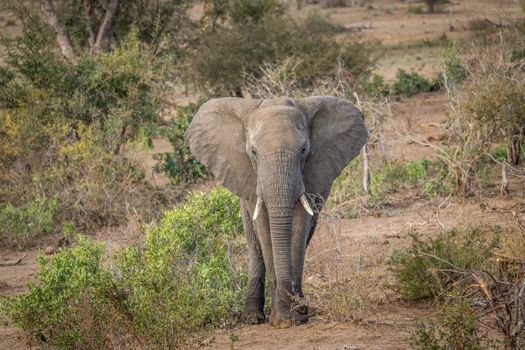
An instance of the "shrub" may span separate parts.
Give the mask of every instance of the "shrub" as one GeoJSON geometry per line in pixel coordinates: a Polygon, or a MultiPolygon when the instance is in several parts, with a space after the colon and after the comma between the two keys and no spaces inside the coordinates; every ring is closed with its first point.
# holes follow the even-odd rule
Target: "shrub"
{"type": "Polygon", "coordinates": [[[80,347],[87,349],[99,349],[105,347],[105,336],[109,334],[107,314],[111,314],[109,302],[104,293],[111,290],[112,278],[108,270],[102,267],[101,262],[104,249],[101,243],[95,244],[79,235],[77,247],[66,249],[54,255],[52,259],[41,256],[38,261],[40,268],[37,281],[30,283],[28,292],[11,298],[3,303],[3,308],[16,326],[22,329],[30,341],[64,349],[76,349],[80,347]]]}
{"type": "Polygon", "coordinates": [[[444,54],[442,66],[443,66],[442,79],[446,79],[447,83],[443,85],[449,88],[455,89],[459,84],[467,78],[467,71],[460,59],[458,57],[458,48],[456,43],[451,42],[448,47],[444,54]]]}
{"type": "Polygon", "coordinates": [[[481,334],[477,322],[477,315],[470,305],[468,300],[461,298],[451,303],[444,303],[439,311],[437,320],[425,325],[424,323],[418,323],[416,329],[411,337],[411,341],[415,348],[421,350],[480,350],[492,348],[481,345],[483,340],[487,340],[481,334]]]}
{"type": "Polygon", "coordinates": [[[426,178],[429,174],[429,161],[425,159],[421,161],[410,161],[405,164],[394,162],[390,162],[375,172],[372,173],[370,184],[370,197],[372,202],[377,204],[384,200],[387,195],[395,191],[404,183],[416,187],[422,179],[426,178]]]}
{"type": "MultiPolygon", "coordinates": [[[[525,84],[521,72],[514,72],[505,68],[492,66],[488,71],[477,71],[469,82],[465,84],[463,98],[460,103],[460,107],[466,118],[473,123],[481,130],[498,130],[507,144],[507,161],[513,165],[517,165],[521,162],[522,146],[525,140],[525,88],[525,84]]],[[[496,61],[491,63],[497,65],[496,61]]]]}
{"type": "Polygon", "coordinates": [[[377,98],[383,96],[388,96],[390,88],[385,81],[383,76],[377,74],[373,74],[371,80],[363,85],[363,89],[366,95],[370,98],[377,98]]]}
{"type": "Polygon", "coordinates": [[[409,13],[416,14],[422,14],[423,12],[423,8],[420,6],[409,5],[408,10],[409,13]]]}
{"type": "MultiPolygon", "coordinates": [[[[417,189],[421,184],[423,180],[429,176],[429,172],[430,162],[424,158],[422,161],[412,161],[405,163],[394,162],[382,163],[371,166],[371,173],[369,193],[369,204],[375,205],[379,205],[386,199],[388,195],[394,192],[404,185],[413,187],[417,189]]],[[[334,182],[329,201],[330,205],[340,205],[352,200],[356,200],[356,197],[365,195],[362,183],[361,157],[359,157],[348,165],[334,182]]]]}
{"type": "Polygon", "coordinates": [[[407,249],[398,251],[393,254],[390,263],[391,270],[394,274],[396,281],[391,287],[406,299],[415,300],[434,297],[449,289],[452,284],[459,279],[461,275],[459,269],[467,270],[480,268],[488,265],[487,260],[491,257],[498,240],[491,229],[477,229],[461,231],[455,229],[441,232],[435,237],[430,237],[423,239],[415,235],[411,236],[412,240],[411,244],[407,249]]]}
{"type": "Polygon", "coordinates": [[[141,44],[136,30],[113,51],[96,55],[81,55],[75,64],[63,59],[56,48],[54,32],[37,17],[24,26],[22,35],[12,38],[3,35],[4,63],[0,70],[0,203],[10,203],[15,207],[23,207],[43,196],[48,198],[57,197],[57,218],[74,221],[77,226],[86,228],[120,224],[137,212],[145,222],[156,216],[160,198],[144,181],[144,172],[126,157],[129,142],[138,139],[141,131],[146,125],[158,122],[160,105],[157,89],[163,80],[165,61],[154,56],[153,52],[141,44]]]}
{"type": "Polygon", "coordinates": [[[267,65],[278,65],[287,60],[293,59],[298,63],[294,70],[295,78],[301,87],[307,89],[320,79],[329,79],[336,76],[342,70],[351,74],[354,84],[366,81],[373,65],[372,46],[353,40],[337,40],[335,36],[341,29],[322,17],[314,15],[300,22],[284,16],[267,16],[256,22],[252,21],[234,24],[230,27],[219,28],[215,31],[204,33],[192,53],[188,57],[191,67],[188,78],[195,82],[202,90],[211,94],[219,94],[241,95],[244,77],[248,76],[258,79],[263,75],[261,68],[267,65]]]}
{"type": "Polygon", "coordinates": [[[240,312],[247,274],[239,267],[239,256],[244,253],[244,244],[238,239],[242,228],[237,197],[224,189],[216,189],[208,194],[191,195],[183,206],[166,212],[160,224],[149,228],[143,245],[137,244],[125,249],[111,258],[108,264],[102,264],[103,246],[80,236],[76,247],[63,249],[50,260],[43,257],[39,259],[41,269],[35,282],[30,283],[29,292],[4,300],[3,309],[16,326],[21,328],[29,339],[42,345],[68,349],[98,349],[116,346],[158,349],[174,348],[189,340],[196,331],[212,327],[224,326],[240,312]]]}
{"type": "Polygon", "coordinates": [[[430,82],[425,78],[416,73],[417,72],[408,73],[402,69],[399,69],[396,75],[396,78],[391,87],[391,94],[398,96],[411,96],[423,92],[428,92],[436,90],[436,85],[430,82]]]}
{"type": "Polygon", "coordinates": [[[207,176],[206,168],[194,158],[189,149],[189,146],[185,143],[184,134],[190,123],[193,115],[196,111],[196,105],[181,107],[177,107],[176,118],[172,120],[168,128],[164,128],[163,132],[168,138],[173,148],[173,152],[155,154],[154,158],[158,161],[154,171],[165,173],[171,180],[172,184],[187,183],[194,182],[207,176]]]}
{"type": "Polygon", "coordinates": [[[38,197],[35,199],[26,203],[19,207],[15,207],[12,203],[6,203],[0,210],[0,239],[22,247],[32,238],[45,233],[49,233],[53,230],[56,221],[57,201],[56,197],[52,198],[38,197]]]}
{"type": "Polygon", "coordinates": [[[279,0],[230,0],[228,8],[228,17],[235,23],[245,23],[250,21],[257,22],[268,16],[279,16],[283,14],[285,9],[283,3],[279,0]]]}

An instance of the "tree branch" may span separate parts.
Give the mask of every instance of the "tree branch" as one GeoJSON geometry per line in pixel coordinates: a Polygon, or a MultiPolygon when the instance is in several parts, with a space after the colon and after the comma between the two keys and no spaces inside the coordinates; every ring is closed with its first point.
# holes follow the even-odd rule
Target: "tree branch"
{"type": "Polygon", "coordinates": [[[103,51],[109,51],[111,48],[112,39],[116,22],[120,9],[120,0],[109,0],[106,12],[105,17],[100,27],[95,44],[93,48],[93,53],[97,53],[103,51]]]}
{"type": "Polygon", "coordinates": [[[84,11],[87,27],[87,31],[89,35],[88,43],[89,43],[90,50],[93,50],[96,42],[97,21],[96,21],[93,3],[93,0],[84,0],[84,11]]]}
{"type": "Polygon", "coordinates": [[[57,41],[59,45],[61,51],[64,56],[68,59],[74,62],[76,61],[76,57],[73,50],[72,44],[70,39],[66,28],[63,23],[59,17],[53,4],[51,0],[41,0],[42,7],[45,14],[48,22],[55,31],[57,35],[57,41]]]}

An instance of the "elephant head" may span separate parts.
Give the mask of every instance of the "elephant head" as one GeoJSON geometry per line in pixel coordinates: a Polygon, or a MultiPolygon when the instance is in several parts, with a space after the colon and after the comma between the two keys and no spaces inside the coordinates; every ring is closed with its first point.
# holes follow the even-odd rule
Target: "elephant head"
{"type": "Polygon", "coordinates": [[[350,103],[338,98],[325,96],[294,99],[288,98],[260,99],[222,98],[210,100],[199,109],[186,133],[186,139],[194,156],[206,166],[224,186],[242,198],[257,204],[253,215],[255,220],[261,207],[265,207],[269,219],[274,265],[277,284],[288,290],[291,283],[291,264],[290,249],[295,207],[302,204],[311,216],[312,212],[304,193],[318,194],[327,198],[333,182],[343,169],[357,154],[366,141],[367,136],[362,113],[350,103]]]}

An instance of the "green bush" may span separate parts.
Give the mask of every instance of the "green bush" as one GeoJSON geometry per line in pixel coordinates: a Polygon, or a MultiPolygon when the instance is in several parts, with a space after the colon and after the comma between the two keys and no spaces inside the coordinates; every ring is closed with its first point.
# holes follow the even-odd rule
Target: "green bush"
{"type": "Polygon", "coordinates": [[[50,260],[43,257],[39,259],[41,270],[27,293],[6,299],[3,304],[4,311],[16,326],[22,329],[30,341],[63,349],[101,349],[113,344],[127,348],[172,349],[189,340],[196,331],[226,325],[240,313],[247,278],[244,269],[239,268],[240,256],[244,254],[244,245],[239,235],[242,231],[238,197],[224,189],[215,189],[211,193],[191,195],[181,207],[168,211],[158,225],[149,228],[144,243],[125,248],[106,264],[102,264],[103,246],[80,236],[76,247],[63,249],[50,260]]]}
{"type": "Polygon", "coordinates": [[[30,283],[26,293],[8,299],[3,302],[3,308],[15,325],[23,330],[30,341],[62,349],[98,349],[105,348],[104,337],[109,332],[108,325],[112,320],[106,317],[111,314],[109,300],[105,293],[111,291],[113,284],[113,280],[108,270],[101,265],[104,248],[102,244],[92,242],[80,236],[76,247],[66,249],[54,255],[52,259],[41,256],[38,261],[40,268],[37,281],[30,283]]]}
{"type": "Polygon", "coordinates": [[[17,245],[22,247],[32,238],[42,234],[52,232],[56,222],[57,202],[57,197],[50,198],[39,197],[16,208],[12,203],[7,203],[2,207],[0,207],[0,239],[17,245]]]}
{"type": "Polygon", "coordinates": [[[190,123],[193,115],[196,111],[196,105],[188,105],[190,106],[177,107],[176,118],[170,122],[169,127],[163,129],[163,134],[167,136],[173,148],[173,152],[160,153],[153,156],[158,162],[155,167],[155,171],[165,173],[171,180],[172,184],[187,183],[194,182],[207,176],[206,168],[194,158],[189,149],[189,146],[185,143],[184,134],[190,123]]]}
{"type": "Polygon", "coordinates": [[[396,75],[396,78],[391,87],[391,94],[398,96],[403,96],[407,97],[423,92],[428,92],[436,90],[437,88],[436,84],[432,83],[425,78],[421,76],[416,72],[408,73],[403,69],[399,69],[396,75]]]}
{"type": "Polygon", "coordinates": [[[390,268],[394,275],[396,280],[391,287],[405,298],[411,300],[415,300],[434,297],[447,290],[461,275],[460,269],[466,270],[487,267],[497,242],[497,236],[489,229],[477,229],[461,231],[455,229],[441,232],[435,237],[428,237],[423,239],[413,234],[411,245],[407,248],[394,253],[390,262],[390,268]]]}
{"type": "Polygon", "coordinates": [[[458,57],[458,48],[456,43],[453,42],[449,44],[448,48],[445,52],[442,64],[443,68],[441,79],[446,79],[447,84],[449,88],[455,88],[463,81],[467,78],[467,71],[461,61],[458,57]]]}
{"type": "Polygon", "coordinates": [[[455,300],[451,303],[446,303],[442,305],[436,321],[429,322],[428,324],[418,323],[414,332],[411,337],[412,346],[419,350],[481,350],[493,348],[483,346],[482,343],[483,338],[477,324],[477,315],[470,305],[468,300],[461,298],[455,300]]]}
{"type": "Polygon", "coordinates": [[[257,22],[268,16],[279,16],[283,14],[285,9],[283,3],[279,0],[230,0],[228,8],[228,17],[235,23],[244,23],[250,21],[257,22]]]}
{"type": "Polygon", "coordinates": [[[385,81],[383,76],[377,74],[373,74],[371,80],[367,82],[363,85],[363,89],[366,95],[370,98],[377,98],[383,96],[388,96],[390,88],[385,81]]]}
{"type": "Polygon", "coordinates": [[[220,95],[241,95],[244,77],[261,78],[264,65],[277,65],[291,59],[298,63],[294,70],[294,77],[301,87],[308,88],[321,79],[336,78],[342,71],[349,72],[355,85],[367,80],[374,62],[372,46],[353,40],[338,40],[335,35],[341,31],[340,27],[334,25],[322,17],[313,15],[299,22],[286,16],[268,15],[258,21],[235,23],[228,27],[223,27],[203,34],[193,51],[187,58],[189,69],[186,76],[206,93],[220,95]]]}
{"type": "Polygon", "coordinates": [[[409,5],[408,10],[409,13],[416,14],[422,14],[423,12],[423,8],[420,6],[409,5]]]}
{"type": "MultiPolygon", "coordinates": [[[[412,161],[405,163],[393,162],[383,163],[371,166],[370,190],[369,204],[376,205],[380,204],[386,199],[388,195],[394,192],[404,185],[417,189],[429,175],[429,169],[431,164],[428,160],[424,159],[421,161],[412,161]]],[[[352,200],[357,197],[365,195],[362,182],[361,157],[358,157],[345,168],[338,178],[334,181],[329,201],[329,205],[339,205],[352,200]]]]}
{"type": "Polygon", "coordinates": [[[411,161],[404,164],[395,162],[390,162],[376,171],[372,171],[372,174],[370,182],[370,196],[372,203],[376,204],[381,202],[385,199],[387,195],[397,190],[401,185],[405,183],[416,188],[420,181],[429,176],[429,161],[425,159],[421,161],[411,161]]]}
{"type": "Polygon", "coordinates": [[[138,213],[145,222],[156,216],[160,198],[144,180],[144,170],[127,158],[130,142],[139,139],[144,126],[159,122],[160,99],[157,88],[163,83],[165,62],[139,41],[137,31],[134,31],[111,52],[79,56],[76,64],[65,60],[57,50],[54,33],[39,17],[32,22],[26,23],[20,36],[14,37],[2,36],[3,64],[0,68],[0,206],[9,202],[15,207],[23,207],[43,196],[50,198],[57,195],[57,210],[61,219],[74,221],[77,226],[85,229],[122,223],[133,213],[138,213]]]}

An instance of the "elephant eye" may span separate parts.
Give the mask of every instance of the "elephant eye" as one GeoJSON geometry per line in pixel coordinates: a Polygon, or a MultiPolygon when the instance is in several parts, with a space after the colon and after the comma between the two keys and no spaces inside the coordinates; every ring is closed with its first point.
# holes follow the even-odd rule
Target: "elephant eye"
{"type": "Polygon", "coordinates": [[[303,147],[301,151],[301,154],[304,155],[306,151],[306,147],[303,147]]]}
{"type": "Polygon", "coordinates": [[[251,151],[251,152],[254,157],[256,157],[257,153],[253,148],[251,151]]]}

